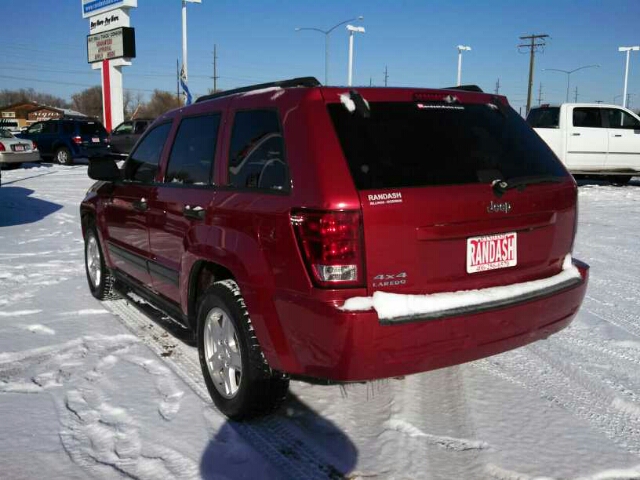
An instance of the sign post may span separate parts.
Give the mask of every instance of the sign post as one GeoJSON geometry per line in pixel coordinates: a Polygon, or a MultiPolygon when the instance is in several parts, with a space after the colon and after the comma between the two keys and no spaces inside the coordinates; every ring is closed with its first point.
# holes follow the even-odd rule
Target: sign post
{"type": "Polygon", "coordinates": [[[103,107],[103,122],[108,132],[124,120],[124,103],[123,94],[122,67],[131,65],[130,59],[135,57],[135,31],[130,26],[129,9],[137,7],[137,0],[81,0],[83,18],[89,18],[89,34],[87,38],[87,58],[93,69],[101,71],[101,75],[103,107]]]}

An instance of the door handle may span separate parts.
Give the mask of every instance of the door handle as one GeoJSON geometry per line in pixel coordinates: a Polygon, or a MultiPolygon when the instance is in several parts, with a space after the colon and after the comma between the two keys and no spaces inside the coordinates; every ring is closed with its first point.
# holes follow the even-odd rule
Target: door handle
{"type": "Polygon", "coordinates": [[[143,197],[138,201],[131,202],[134,209],[140,211],[145,212],[148,208],[148,204],[146,198],[143,197]]]}
{"type": "Polygon", "coordinates": [[[200,220],[204,219],[206,213],[204,208],[196,205],[194,206],[189,205],[185,205],[183,209],[183,216],[186,218],[200,220]]]}
{"type": "Polygon", "coordinates": [[[614,137],[622,137],[622,135],[620,134],[615,134],[614,137]]]}
{"type": "Polygon", "coordinates": [[[579,136],[582,134],[578,133],[572,133],[572,136],[579,136]]]}

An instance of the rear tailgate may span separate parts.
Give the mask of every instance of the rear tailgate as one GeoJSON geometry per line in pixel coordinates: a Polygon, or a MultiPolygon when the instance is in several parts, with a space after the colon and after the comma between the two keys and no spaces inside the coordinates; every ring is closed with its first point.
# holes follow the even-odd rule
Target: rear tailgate
{"type": "Polygon", "coordinates": [[[473,289],[510,284],[546,277],[559,272],[564,258],[571,249],[574,235],[576,191],[575,183],[548,148],[523,120],[499,98],[479,94],[455,93],[455,100],[451,94],[397,91],[391,101],[377,90],[359,91],[369,103],[370,116],[349,107],[348,102],[331,103],[332,97],[340,100],[339,96],[325,91],[328,108],[361,200],[365,245],[365,267],[369,292],[380,290],[401,293],[427,293],[473,289]],[[492,189],[493,180],[514,180],[537,177],[537,182],[502,192],[492,189]],[[551,183],[538,183],[546,177],[551,183]]]}

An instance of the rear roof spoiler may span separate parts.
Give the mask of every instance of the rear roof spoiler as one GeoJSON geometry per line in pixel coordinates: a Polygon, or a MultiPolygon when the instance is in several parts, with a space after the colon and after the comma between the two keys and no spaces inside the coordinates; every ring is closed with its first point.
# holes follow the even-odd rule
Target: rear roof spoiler
{"type": "Polygon", "coordinates": [[[482,89],[479,86],[475,85],[458,85],[460,86],[450,87],[444,88],[444,90],[457,90],[473,92],[484,93],[482,89]]]}
{"type": "Polygon", "coordinates": [[[195,103],[206,101],[240,93],[244,93],[261,89],[276,87],[284,88],[301,87],[317,87],[322,85],[315,77],[299,77],[291,79],[271,82],[247,86],[206,95],[198,98],[195,103]]]}

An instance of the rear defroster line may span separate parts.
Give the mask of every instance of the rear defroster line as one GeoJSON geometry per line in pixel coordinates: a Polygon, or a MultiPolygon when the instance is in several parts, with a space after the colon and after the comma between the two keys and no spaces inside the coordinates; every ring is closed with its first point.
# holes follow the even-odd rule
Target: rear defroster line
{"type": "MultiPolygon", "coordinates": [[[[329,479],[344,478],[345,474],[341,472],[329,462],[323,459],[319,452],[309,447],[304,438],[297,435],[287,419],[274,414],[270,416],[248,422],[229,422],[233,429],[257,451],[263,455],[283,474],[282,478],[329,479]]],[[[134,303],[126,300],[105,301],[103,305],[113,312],[119,318],[126,328],[139,338],[179,377],[207,404],[212,403],[202,377],[196,350],[171,336],[163,336],[166,332],[150,320],[148,316],[142,313],[134,303]],[[166,356],[169,349],[172,353],[166,356]]]]}

